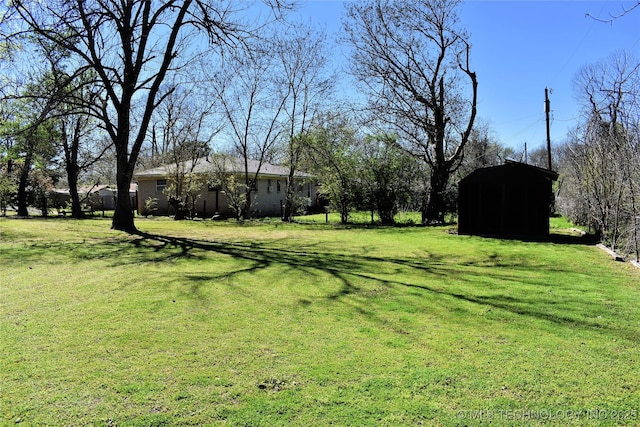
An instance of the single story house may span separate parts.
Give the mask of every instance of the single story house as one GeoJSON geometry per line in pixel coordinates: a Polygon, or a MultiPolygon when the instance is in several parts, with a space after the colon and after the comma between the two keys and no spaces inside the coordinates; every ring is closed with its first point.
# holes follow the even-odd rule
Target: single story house
{"type": "MultiPolygon", "coordinates": [[[[103,185],[95,185],[91,187],[79,187],[78,191],[81,202],[88,209],[93,211],[108,210],[114,210],[116,201],[117,191],[115,186],[103,185]]],[[[55,206],[62,208],[71,203],[71,198],[69,189],[53,189],[50,193],[50,197],[55,206]]],[[[137,184],[131,182],[129,194],[134,202],[137,195],[137,184]]]]}
{"type": "Polygon", "coordinates": [[[549,234],[549,218],[553,201],[553,181],[557,180],[558,174],[553,171],[514,161],[507,161],[505,164],[476,170],[461,180],[459,186],[458,213],[458,230],[459,234],[525,238],[546,238],[549,234]]]}
{"type": "MultiPolygon", "coordinates": [[[[249,160],[248,165],[249,175],[254,176],[259,167],[259,173],[252,194],[252,209],[255,216],[282,216],[287,191],[289,168],[264,162],[260,165],[257,160],[249,160]]],[[[169,203],[168,197],[164,190],[169,185],[176,169],[176,164],[161,166],[136,172],[134,178],[138,185],[138,214],[146,214],[145,200],[154,200],[153,215],[171,215],[175,213],[169,203]]],[[[231,208],[225,191],[221,188],[210,183],[203,184],[199,191],[195,208],[197,216],[204,218],[216,215],[233,216],[234,212],[231,208]]],[[[235,176],[237,183],[244,183],[244,158],[225,158],[222,166],[208,158],[201,158],[196,161],[194,166],[192,161],[186,161],[181,169],[191,171],[195,174],[209,174],[224,173],[235,176]]],[[[305,173],[296,173],[295,183],[297,195],[304,198],[309,209],[317,205],[316,186],[312,176],[305,173]]]]}

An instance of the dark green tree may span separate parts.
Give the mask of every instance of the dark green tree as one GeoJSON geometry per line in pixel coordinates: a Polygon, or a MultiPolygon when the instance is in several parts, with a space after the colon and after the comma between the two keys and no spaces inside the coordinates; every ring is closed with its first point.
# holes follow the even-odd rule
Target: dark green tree
{"type": "MultiPolygon", "coordinates": [[[[42,210],[43,214],[47,213],[45,197],[51,186],[50,176],[52,160],[55,154],[55,143],[59,138],[59,134],[53,120],[41,120],[40,115],[33,115],[30,105],[21,100],[12,103],[16,108],[9,121],[4,122],[0,131],[4,147],[3,162],[5,173],[5,190],[16,187],[15,199],[17,206],[17,214],[24,217],[29,216],[28,208],[31,201],[37,203],[42,210]],[[17,181],[12,185],[10,181],[13,177],[17,181]],[[36,193],[40,195],[37,200],[33,200],[36,193]]],[[[13,198],[8,193],[5,198],[13,198]]]]}
{"type": "Polygon", "coordinates": [[[418,180],[422,172],[417,159],[398,147],[393,136],[375,136],[366,138],[363,147],[363,159],[360,172],[365,188],[365,195],[372,209],[377,210],[381,223],[389,225],[395,222],[394,218],[401,207],[409,205],[418,195],[418,180]]]}
{"type": "Polygon", "coordinates": [[[362,160],[362,153],[357,133],[351,122],[343,116],[325,114],[317,119],[309,135],[302,141],[312,173],[317,176],[321,184],[320,189],[321,194],[329,200],[334,209],[337,209],[340,213],[342,223],[348,223],[349,214],[362,194],[362,182],[359,176],[359,171],[362,160]]]}

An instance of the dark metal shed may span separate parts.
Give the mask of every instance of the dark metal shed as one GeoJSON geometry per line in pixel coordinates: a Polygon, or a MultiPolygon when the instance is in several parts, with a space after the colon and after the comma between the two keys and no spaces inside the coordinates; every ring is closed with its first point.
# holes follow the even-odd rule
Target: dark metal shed
{"type": "Polygon", "coordinates": [[[556,172],[517,162],[509,161],[500,166],[478,169],[462,179],[459,185],[458,216],[458,234],[480,235],[502,237],[544,238],[549,235],[549,217],[553,200],[552,183],[559,177],[556,172]]]}

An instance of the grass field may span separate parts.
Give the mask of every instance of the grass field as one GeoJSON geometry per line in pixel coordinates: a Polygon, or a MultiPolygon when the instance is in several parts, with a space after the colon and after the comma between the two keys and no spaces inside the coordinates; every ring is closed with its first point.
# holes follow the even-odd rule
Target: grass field
{"type": "MultiPolygon", "coordinates": [[[[248,425],[370,426],[389,425],[639,425],[640,414],[640,273],[575,238],[561,237],[548,242],[507,241],[455,235],[450,228],[340,226],[317,224],[182,222],[137,219],[140,235],[129,235],[109,230],[109,219],[0,219],[0,425],[114,425],[123,426],[248,425]]],[[[561,234],[567,224],[558,219],[553,230],[561,234]]]]}

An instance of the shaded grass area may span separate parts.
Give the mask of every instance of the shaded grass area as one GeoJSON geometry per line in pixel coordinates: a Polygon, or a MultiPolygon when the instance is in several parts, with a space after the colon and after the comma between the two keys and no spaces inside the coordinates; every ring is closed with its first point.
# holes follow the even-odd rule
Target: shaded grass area
{"type": "Polygon", "coordinates": [[[0,220],[0,283],[2,307],[0,338],[0,421],[33,424],[94,425],[479,425],[483,424],[512,425],[518,416],[533,424],[636,425],[640,406],[638,355],[640,323],[638,273],[609,259],[590,245],[565,237],[547,242],[521,242],[458,236],[446,228],[337,228],[322,225],[139,221],[140,234],[131,236],[109,230],[109,220],[0,220]]]}

